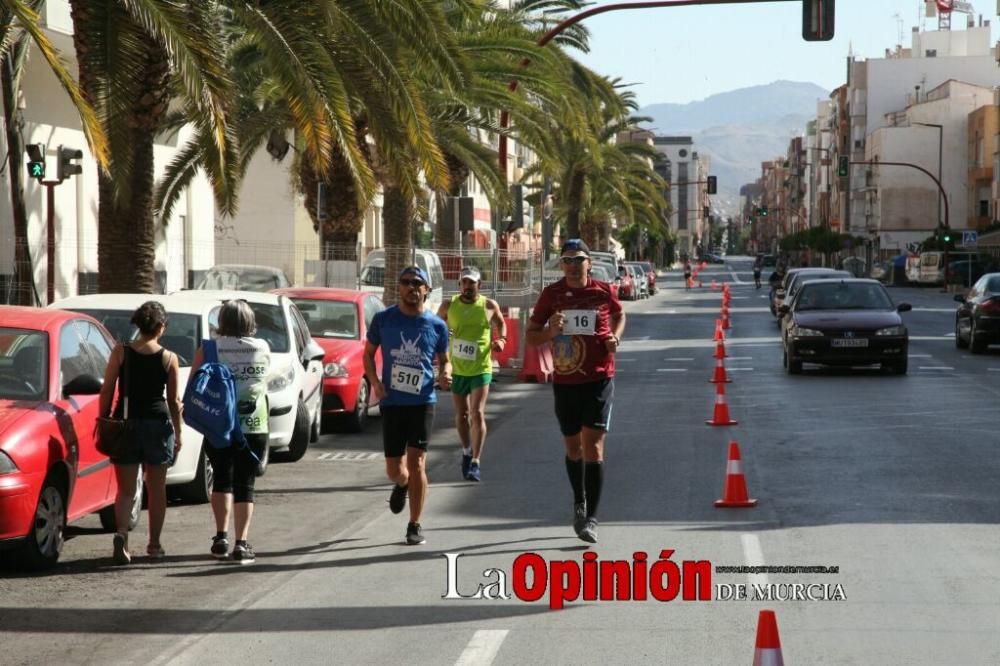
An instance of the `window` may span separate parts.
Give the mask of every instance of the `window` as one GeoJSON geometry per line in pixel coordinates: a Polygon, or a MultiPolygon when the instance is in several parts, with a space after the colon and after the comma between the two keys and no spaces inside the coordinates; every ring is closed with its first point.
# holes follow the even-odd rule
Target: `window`
{"type": "Polygon", "coordinates": [[[979,211],[978,213],[979,217],[989,217],[989,200],[980,200],[978,207],[979,211]]]}
{"type": "Polygon", "coordinates": [[[0,399],[19,400],[43,400],[47,398],[48,384],[48,353],[47,336],[44,332],[0,327],[0,399]]]}
{"type": "Polygon", "coordinates": [[[374,316],[379,312],[385,309],[385,307],[381,300],[375,297],[368,297],[364,303],[364,320],[366,329],[370,326],[374,316]]]}
{"type": "Polygon", "coordinates": [[[87,323],[79,320],[65,323],[60,333],[59,362],[59,386],[63,386],[77,377],[86,374],[97,375],[98,371],[95,360],[88,352],[81,337],[81,332],[85,332],[82,325],[87,323]]]}

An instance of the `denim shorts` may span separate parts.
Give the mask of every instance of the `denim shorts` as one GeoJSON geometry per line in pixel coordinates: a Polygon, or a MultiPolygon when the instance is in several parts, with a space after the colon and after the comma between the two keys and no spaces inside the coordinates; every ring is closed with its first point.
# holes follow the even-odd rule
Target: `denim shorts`
{"type": "Polygon", "coordinates": [[[129,419],[130,437],[130,448],[127,454],[113,459],[114,464],[172,465],[174,461],[175,436],[173,426],[169,420],[161,419],[129,419]]]}

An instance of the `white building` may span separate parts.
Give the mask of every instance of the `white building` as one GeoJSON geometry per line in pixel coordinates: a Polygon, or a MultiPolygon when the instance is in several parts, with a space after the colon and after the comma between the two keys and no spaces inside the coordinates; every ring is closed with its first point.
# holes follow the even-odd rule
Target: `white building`
{"type": "MultiPolygon", "coordinates": [[[[1000,85],[1000,73],[991,44],[991,30],[988,22],[962,30],[941,30],[921,32],[915,28],[912,33],[912,48],[887,51],[885,57],[850,61],[847,97],[850,120],[850,133],[847,146],[840,146],[842,153],[849,152],[852,162],[863,162],[870,153],[865,144],[876,131],[890,126],[897,112],[927,100],[928,94],[950,80],[991,88],[1000,85]]],[[[866,169],[854,167],[851,171],[846,231],[860,236],[878,234],[870,228],[873,216],[870,210],[870,184],[866,169]]],[[[964,161],[951,177],[947,168],[943,169],[948,181],[945,185],[949,200],[964,200],[967,194],[962,187],[966,173],[964,161]]],[[[935,128],[924,128],[919,136],[913,132],[909,138],[928,143],[921,151],[930,149],[936,158],[938,141],[935,128]]],[[[923,182],[924,196],[936,201],[936,185],[928,179],[923,182]]],[[[945,154],[958,138],[956,131],[945,129],[945,154]]],[[[956,213],[951,216],[953,220],[965,219],[956,213]]],[[[880,171],[884,178],[888,169],[884,167],[880,171]]],[[[936,169],[936,159],[929,163],[936,169]]],[[[879,152],[884,153],[884,147],[880,145],[879,152]]],[[[882,141],[893,141],[882,136],[882,141]]]]}
{"type": "MultiPolygon", "coordinates": [[[[671,209],[669,220],[671,231],[677,239],[677,254],[695,257],[697,245],[708,228],[708,222],[703,215],[706,199],[704,183],[708,172],[707,158],[699,156],[693,148],[693,139],[688,136],[656,136],[654,140],[654,146],[669,162],[665,178],[670,183],[669,198],[671,209]]],[[[708,239],[704,240],[704,251],[708,251],[708,239]]]]}

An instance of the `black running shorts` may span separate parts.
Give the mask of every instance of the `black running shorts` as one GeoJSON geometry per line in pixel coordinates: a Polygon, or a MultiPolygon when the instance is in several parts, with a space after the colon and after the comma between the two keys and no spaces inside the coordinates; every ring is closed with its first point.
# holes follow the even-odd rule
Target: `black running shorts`
{"type": "Polygon", "coordinates": [[[407,406],[390,406],[384,405],[380,408],[383,431],[383,440],[385,458],[404,457],[407,448],[411,447],[426,451],[428,446],[429,436],[432,430],[435,406],[432,402],[423,405],[407,406]]]}
{"type": "Polygon", "coordinates": [[[599,381],[579,384],[554,384],[555,411],[562,434],[567,437],[580,433],[583,427],[605,431],[609,431],[614,394],[614,378],[607,378],[599,381]]]}

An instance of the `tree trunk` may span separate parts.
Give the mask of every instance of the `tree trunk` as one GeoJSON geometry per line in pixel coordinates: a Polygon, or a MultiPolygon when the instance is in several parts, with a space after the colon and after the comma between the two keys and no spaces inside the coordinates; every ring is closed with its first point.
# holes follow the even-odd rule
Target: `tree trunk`
{"type": "Polygon", "coordinates": [[[471,172],[467,166],[461,162],[452,154],[446,152],[445,157],[449,175],[449,189],[446,196],[437,195],[437,217],[435,233],[435,241],[436,247],[444,249],[452,249],[458,247],[454,219],[452,218],[444,219],[444,212],[446,208],[446,197],[457,197],[461,195],[462,188],[468,179],[471,172]]]}
{"type": "Polygon", "coordinates": [[[320,223],[318,212],[318,191],[321,180],[311,167],[303,163],[299,170],[300,185],[306,208],[320,237],[321,257],[325,260],[357,261],[358,236],[364,229],[364,210],[358,200],[355,183],[340,150],[335,148],[331,156],[330,174],[321,181],[326,185],[322,211],[326,219],[320,223]]]}
{"type": "MultiPolygon", "coordinates": [[[[136,94],[127,120],[133,171],[126,174],[115,168],[115,155],[111,156],[111,175],[98,171],[98,243],[99,293],[128,292],[153,293],[156,288],[155,274],[154,175],[154,138],[160,129],[170,101],[169,58],[163,46],[148,38],[136,65],[144,73],[141,88],[136,94]],[[115,195],[115,179],[125,179],[128,199],[115,195]]],[[[107,40],[114,40],[114,31],[98,24],[93,13],[92,0],[70,0],[74,29],[74,45],[78,54],[80,87],[86,99],[94,105],[98,80],[109,73],[91,70],[90,59],[85,56],[95,41],[121,53],[120,45],[107,40]],[[106,31],[97,40],[91,39],[89,29],[106,31]]],[[[114,20],[128,20],[122,15],[116,15],[114,20]]]]}
{"type": "Polygon", "coordinates": [[[593,250],[600,250],[600,232],[598,220],[591,216],[585,216],[580,222],[577,234],[570,234],[570,237],[579,237],[593,250]]]}
{"type": "Polygon", "coordinates": [[[395,304],[398,299],[398,287],[396,277],[404,266],[411,264],[413,227],[415,212],[413,202],[403,195],[399,188],[387,185],[384,190],[384,203],[383,212],[386,262],[383,301],[387,305],[395,304]]]}
{"type": "Polygon", "coordinates": [[[568,238],[576,238],[580,237],[581,231],[581,220],[580,218],[585,185],[586,176],[584,172],[580,171],[575,171],[571,177],[569,190],[567,194],[567,208],[566,231],[564,241],[568,238]]]}
{"type": "Polygon", "coordinates": [[[6,138],[8,151],[11,203],[14,231],[14,304],[30,306],[35,304],[37,295],[33,278],[33,269],[29,249],[28,224],[23,186],[23,167],[22,156],[24,151],[17,125],[16,115],[17,109],[17,92],[14,88],[12,65],[14,58],[14,46],[6,53],[6,59],[0,65],[0,79],[2,85],[6,138]]]}

